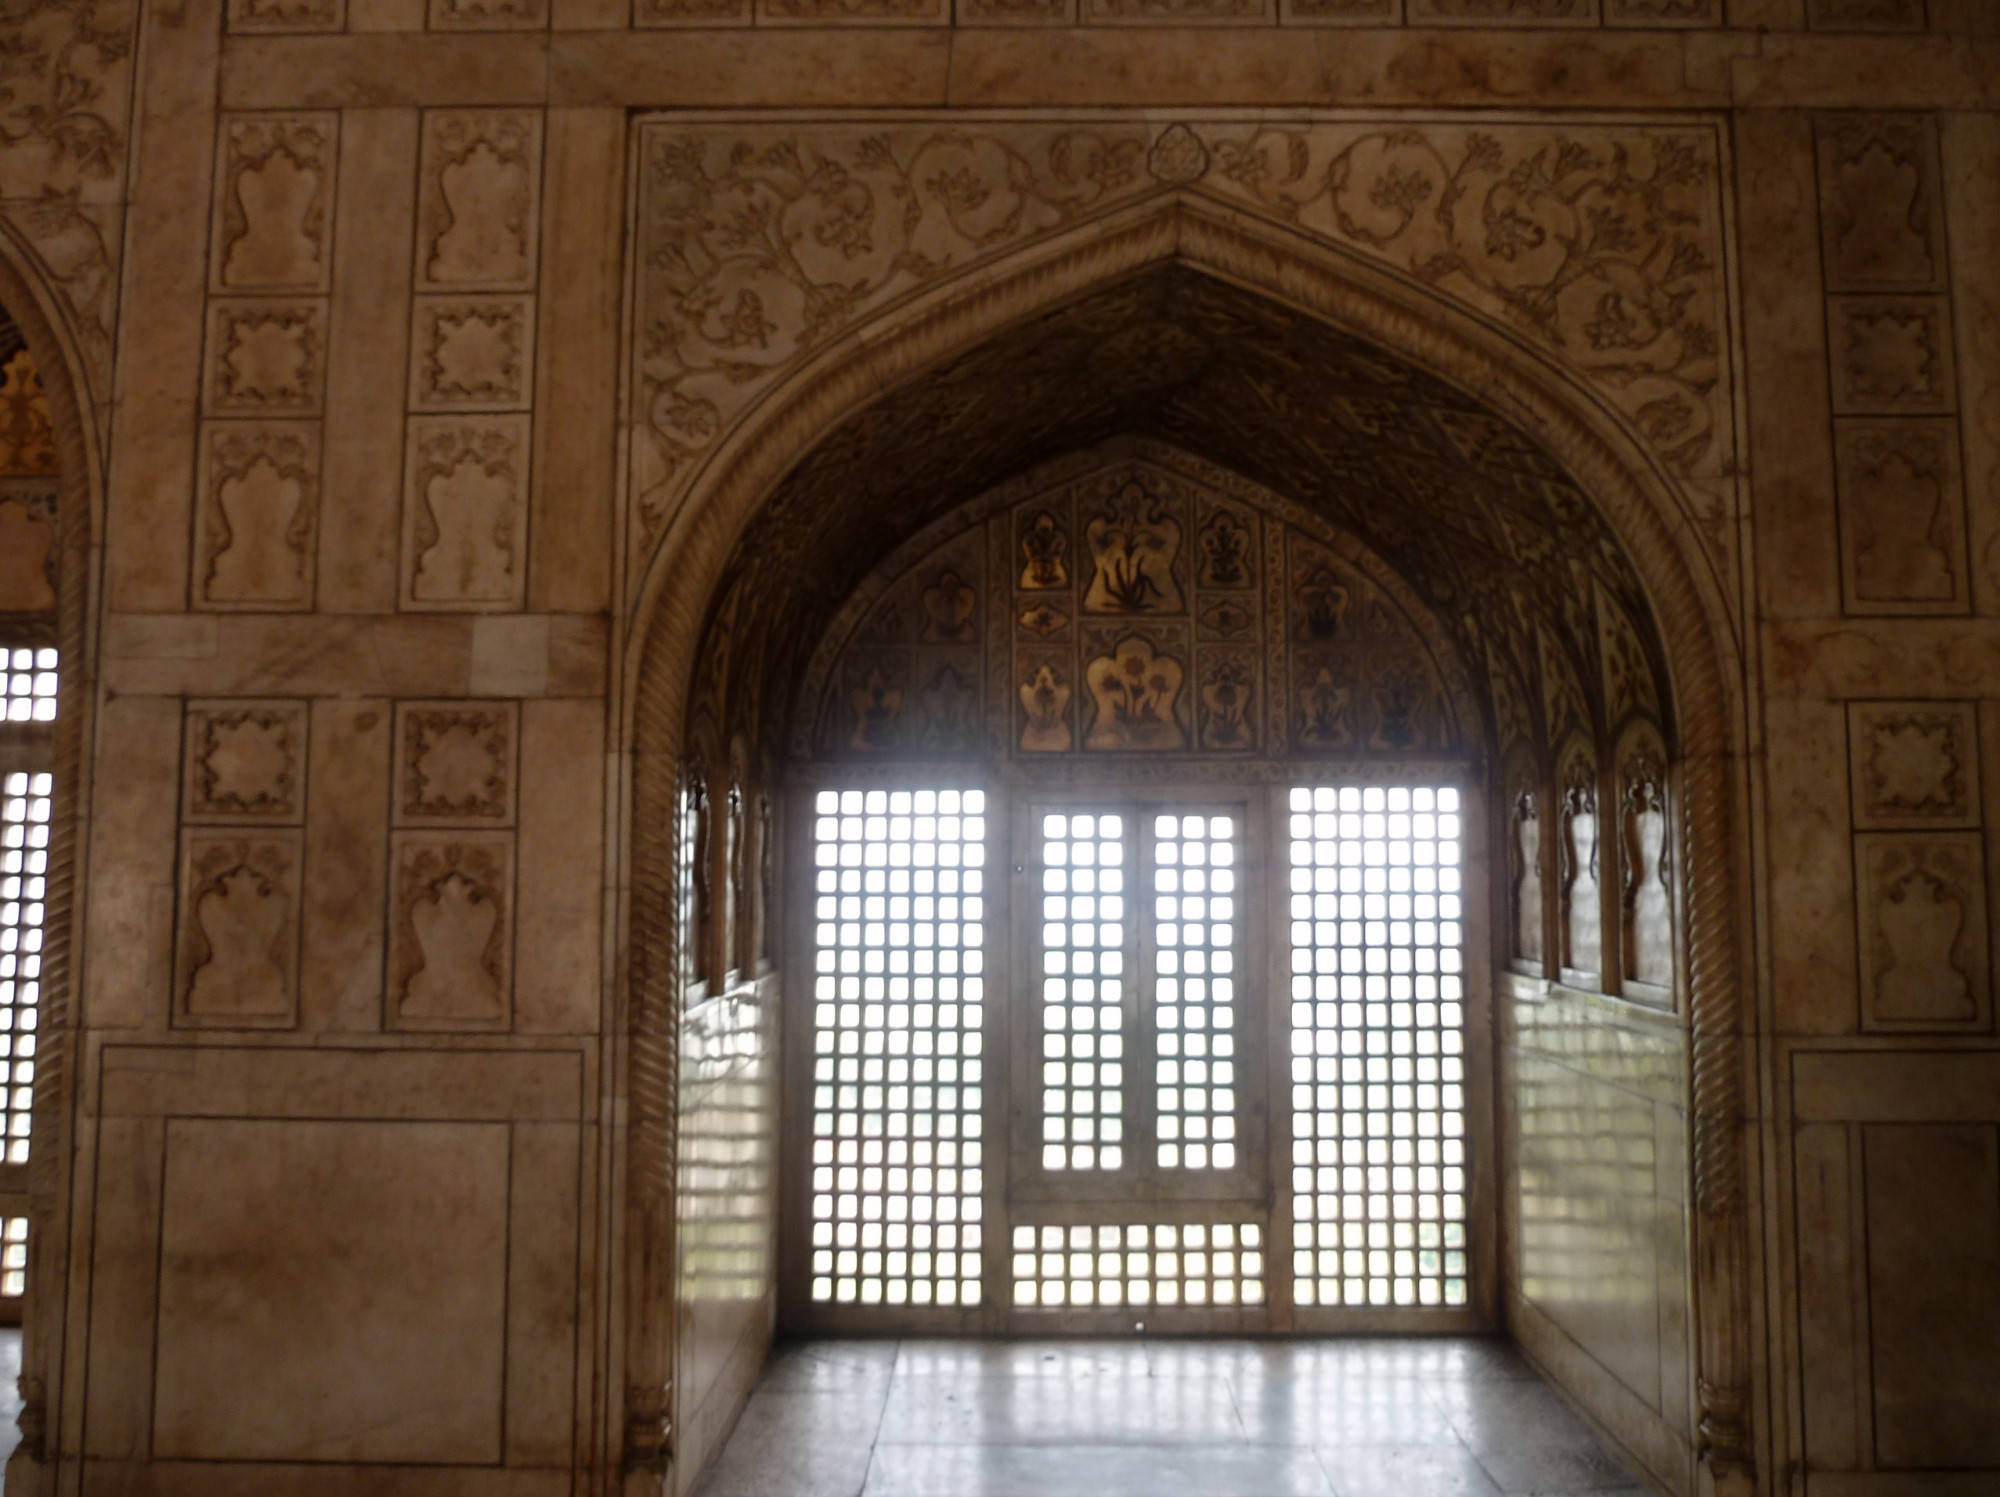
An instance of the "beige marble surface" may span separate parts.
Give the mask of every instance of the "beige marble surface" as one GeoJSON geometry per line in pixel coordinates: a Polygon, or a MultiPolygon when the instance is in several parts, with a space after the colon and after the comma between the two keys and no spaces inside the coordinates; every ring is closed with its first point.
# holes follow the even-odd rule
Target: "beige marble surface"
{"type": "MultiPolygon", "coordinates": [[[[79,410],[61,433],[76,492],[75,682],[76,888],[48,906],[76,948],[37,1146],[62,1168],[15,1182],[49,1243],[24,1362],[42,1443],[10,1468],[17,1492],[502,1494],[690,1490],[737,1423],[778,1315],[778,977],[659,1016],[640,981],[672,937],[639,921],[661,828],[641,824],[643,770],[681,720],[638,690],[647,631],[697,630],[716,598],[675,560],[642,591],[653,548],[735,543],[699,464],[668,494],[645,442],[680,419],[662,372],[693,356],[718,395],[701,447],[746,463],[888,409],[886,349],[935,312],[895,380],[925,381],[1006,283],[1010,348],[1102,269],[1031,270],[1120,233],[1175,192],[1203,205],[1148,231],[1195,240],[1255,220],[1263,300],[1309,322],[1308,259],[1402,298],[1390,351],[1442,362],[1438,327],[1536,370],[1535,392],[1471,390],[1547,440],[1608,431],[1622,462],[1572,474],[1592,494],[1626,480],[1662,498],[1662,553],[1694,572],[1720,687],[1698,705],[1684,659],[1667,662],[1673,730],[1713,719],[1731,768],[1725,834],[1740,977],[1746,1393],[1759,1493],[1873,1497],[2000,1484],[2000,1114],[1992,988],[2000,712],[2000,16],[1983,0],[1090,0],[1042,5],[985,0],[199,0],[135,11],[62,2],[23,24],[38,61],[0,102],[0,251],[79,410]],[[1435,216],[1440,188],[1340,150],[1395,133],[1469,156],[1482,136],[1523,183],[1582,150],[1600,191],[1668,134],[1698,142],[1704,188],[1656,203],[1679,311],[1712,340],[1687,410],[1665,407],[1619,341],[1653,259],[1572,306],[1496,196],[1462,207],[1463,243],[1386,231],[1399,194],[1435,216]],[[1074,132],[1132,142],[1134,167],[1093,209],[928,239],[887,272],[835,222],[869,142],[976,130],[1019,155],[1010,183],[1071,170],[1074,132]],[[694,140],[842,171],[794,194],[777,245],[826,269],[811,318],[760,279],[651,317],[649,269],[767,199],[661,200],[651,154],[694,140]],[[645,1085],[671,1100],[675,1197],[651,1225],[634,1216],[632,1107],[645,1085]],[[653,1398],[676,1422],[672,1468],[621,1476],[631,1414],[653,1398]],[[1260,131],[1292,132],[1265,176],[1203,171],[1260,131]],[[633,1034],[673,1034],[677,1074],[635,1077],[633,1034]],[[672,1297],[662,1357],[631,1301],[672,1297]],[[1694,406],[1714,440],[1698,461],[1674,456],[1694,406]]],[[[1555,985],[1520,962],[1493,993],[1502,1320],[1538,1365],[1666,1491],[1696,1493],[1702,1345],[1688,991],[1687,845],[1674,823],[1675,981],[1555,985]]],[[[1611,978],[1626,968],[1615,834],[1588,920],[1611,978]]],[[[1552,948],[1563,876],[1550,771],[1544,917],[1552,948]]],[[[766,1382],[738,1444],[810,1433],[755,1411],[800,1392],[766,1382]]],[[[1308,431],[1312,393],[1271,383],[1272,430],[1308,431]]],[[[1596,782],[1610,830],[1624,787],[1608,722],[1596,782]]],[[[918,210],[981,185],[941,174],[911,189],[918,210]]],[[[974,1468],[904,1458],[879,1489],[974,1468]]],[[[990,456],[1000,467],[1053,457],[1019,436],[990,456]]],[[[1021,391],[978,389],[940,432],[1021,391]]],[[[1573,222],[1625,245],[1588,201],[1573,222]]],[[[1503,898],[1474,936],[1514,928],[1503,898]]]]}

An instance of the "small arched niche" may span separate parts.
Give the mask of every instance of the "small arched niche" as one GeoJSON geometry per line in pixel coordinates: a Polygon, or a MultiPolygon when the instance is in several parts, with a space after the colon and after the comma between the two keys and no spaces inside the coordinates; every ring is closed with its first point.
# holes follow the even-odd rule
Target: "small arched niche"
{"type": "Polygon", "coordinates": [[[1127,1329],[1134,1313],[1191,1331],[1469,1326],[1500,1318],[1503,1217],[1495,1109],[1513,982],[1672,1008],[1657,919],[1672,907],[1671,688],[1646,589],[1619,538],[1562,463],[1489,403],[1375,344],[1213,276],[1167,264],[1051,310],[892,390],[822,435],[746,523],[715,590],[685,701],[683,931],[697,1004],[746,981],[761,929],[788,996],[780,1315],[797,1328],[1127,1329]],[[1061,1255],[1136,1262],[1167,1232],[1183,1265],[1192,1229],[1201,1263],[1229,1262],[1228,1281],[1046,1269],[1061,1255]],[[1168,950],[1166,902],[1188,909],[1191,858],[1210,948],[1168,950]],[[744,808],[776,802],[778,826],[756,830],[744,808]],[[1126,870],[1105,918],[1105,858],[1126,870]],[[781,847],[782,877],[740,850],[781,847]],[[1078,856],[1100,859],[1080,895],[1078,856]]]}

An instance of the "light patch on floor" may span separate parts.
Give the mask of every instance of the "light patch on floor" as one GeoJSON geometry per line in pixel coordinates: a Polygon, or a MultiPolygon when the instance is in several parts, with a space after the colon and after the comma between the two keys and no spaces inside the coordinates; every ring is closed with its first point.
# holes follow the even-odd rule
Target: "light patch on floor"
{"type": "Polygon", "coordinates": [[[848,1340],[793,1343],[777,1349],[699,1497],[1262,1497],[1649,1497],[1650,1489],[1514,1351],[1497,1339],[1161,1340],[1037,1342],[848,1340]]]}

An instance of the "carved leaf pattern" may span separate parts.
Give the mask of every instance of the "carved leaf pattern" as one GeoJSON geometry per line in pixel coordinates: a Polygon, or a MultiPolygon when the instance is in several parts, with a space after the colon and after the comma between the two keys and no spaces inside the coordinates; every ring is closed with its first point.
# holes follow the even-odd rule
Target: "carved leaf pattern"
{"type": "MultiPolygon", "coordinates": [[[[701,459],[777,379],[863,317],[923,286],[1161,186],[1148,166],[1149,134],[1137,126],[991,122],[963,126],[721,123],[653,125],[643,134],[641,311],[637,377],[642,438],[634,470],[643,559],[701,459]]],[[[1277,124],[1183,121],[1167,127],[1208,153],[1200,176],[1176,184],[1251,209],[1367,255],[1422,285],[1505,323],[1597,387],[1678,475],[1710,480],[1732,468],[1717,149],[1711,136],[1692,127],[1386,126],[1357,122],[1277,124]]],[[[1706,514],[1704,529],[1718,546],[1720,514],[1706,514]]]]}

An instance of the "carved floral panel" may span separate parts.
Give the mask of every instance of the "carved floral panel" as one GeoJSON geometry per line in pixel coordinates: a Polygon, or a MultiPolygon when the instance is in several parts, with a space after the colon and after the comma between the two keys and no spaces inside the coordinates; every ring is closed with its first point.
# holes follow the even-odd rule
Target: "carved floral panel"
{"type": "Polygon", "coordinates": [[[1855,836],[1862,1026],[1866,1030],[1982,1030],[1990,1025],[1987,895],[1980,833],[1862,833],[1855,836]]]}
{"type": "Polygon", "coordinates": [[[1275,0],[1082,0],[1083,15],[1090,24],[1161,24],[1174,25],[1211,24],[1236,25],[1267,23],[1272,19],[1275,0]]]}
{"type": "Polygon", "coordinates": [[[1547,909],[1546,877],[1548,850],[1543,812],[1545,799],[1532,749],[1515,753],[1507,778],[1506,802],[1510,920],[1509,953],[1516,967],[1535,976],[1545,972],[1547,909]]]}
{"type": "Polygon", "coordinates": [[[953,9],[955,22],[961,25],[1055,25],[1074,22],[1076,0],[958,0],[953,9]]]}
{"type": "Polygon", "coordinates": [[[1558,858],[1561,879],[1558,926],[1562,942],[1561,963],[1566,980],[1595,988],[1604,969],[1603,908],[1603,831],[1600,813],[1596,768],[1586,749],[1575,749],[1566,754],[1559,783],[1558,858]]]}
{"type": "Polygon", "coordinates": [[[120,278],[134,49],[139,11],[137,0],[38,0],[8,7],[0,27],[6,40],[0,80],[0,219],[74,330],[84,381],[98,400],[110,399],[113,338],[120,278]]]}
{"type": "Polygon", "coordinates": [[[1704,26],[1721,24],[1724,14],[1723,0],[1603,0],[1604,18],[1607,24],[1651,27],[1673,25],[1704,26]]]}
{"type": "Polygon", "coordinates": [[[228,699],[189,702],[186,709],[183,763],[182,819],[190,824],[300,824],[304,814],[309,730],[306,704],[301,701],[228,699]]]}
{"type": "Polygon", "coordinates": [[[1957,419],[1943,418],[1840,418],[1834,423],[1835,470],[1843,569],[1843,605],[1849,614],[1959,614],[1968,611],[1969,593],[1965,506],[1957,419]]]}
{"type": "Polygon", "coordinates": [[[432,31],[532,30],[547,28],[549,16],[548,0],[429,0],[427,24],[432,31]]]}
{"type": "Polygon", "coordinates": [[[312,607],[320,488],[320,431],[316,422],[218,422],[202,427],[197,492],[194,588],[196,606],[215,609],[302,610],[312,607]]]}
{"type": "Polygon", "coordinates": [[[419,170],[415,277],[417,290],[527,291],[534,288],[539,246],[539,213],[543,118],[538,110],[428,110],[424,116],[419,170]]]}
{"type": "Polygon", "coordinates": [[[524,415],[472,418],[412,417],[406,435],[402,604],[408,609],[501,610],[519,606],[525,586],[529,421],[524,415]]]}
{"type": "Polygon", "coordinates": [[[1828,298],[1829,345],[1834,409],[1839,414],[1892,414],[1949,412],[1957,405],[1951,339],[1949,302],[1943,297],[1901,296],[1836,296],[1828,298]]]}
{"type": "Polygon", "coordinates": [[[1718,141],[1710,128],[1687,124],[1558,126],[1446,120],[1249,122],[1193,118],[1162,126],[1108,120],[1071,123],[970,118],[956,123],[651,119],[641,124],[634,476],[642,559],[702,460],[773,383],[865,318],[926,286],[1146,195],[1173,188],[1219,199],[1343,247],[1499,323],[1594,386],[1673,472],[1689,480],[1705,538],[1721,557],[1729,545],[1716,482],[1734,462],[1718,141]]]}
{"type": "Polygon", "coordinates": [[[1924,0],[1807,0],[1807,18],[1813,29],[1835,31],[1892,32],[1922,32],[1928,26],[1924,0]]]}
{"type": "Polygon", "coordinates": [[[1597,19],[1596,0],[1409,0],[1409,20],[1414,24],[1593,24],[1597,19]]]}
{"type": "Polygon", "coordinates": [[[534,355],[535,298],[522,295],[484,295],[480,296],[420,296],[414,302],[409,397],[412,410],[503,411],[525,409],[531,405],[534,355]]]}
{"type": "Polygon", "coordinates": [[[513,841],[506,832],[408,832],[393,833],[387,993],[391,1029],[504,1029],[511,1023],[513,910],[513,841]]]}
{"type": "Polygon", "coordinates": [[[1814,122],[1820,188],[1823,256],[1827,289],[1833,292],[1944,291],[1947,260],[1938,149],[1934,119],[1924,114],[1841,114],[1818,115],[1814,122]]]}
{"type": "Polygon", "coordinates": [[[1283,20],[1293,22],[1369,25],[1392,23],[1400,19],[1401,0],[1281,0],[1280,13],[1283,20]]]}
{"type": "Polygon", "coordinates": [[[300,833],[216,829],[183,832],[175,974],[174,1020],[179,1024],[233,1028],[290,1028],[296,1024],[302,842],[300,833]]]}
{"type": "Polygon", "coordinates": [[[1620,951],[1625,996],[1664,1001],[1670,998],[1675,972],[1671,827],[1666,753],[1655,731],[1643,724],[1628,734],[1619,756],[1617,769],[1620,951]]]}
{"type": "Polygon", "coordinates": [[[757,0],[758,21],[768,24],[865,24],[869,23],[897,25],[948,24],[951,18],[950,0],[757,0]]]}
{"type": "Polygon", "coordinates": [[[225,115],[220,125],[215,185],[215,215],[212,236],[211,290],[221,293],[252,291],[325,292],[331,284],[332,220],[338,152],[338,114],[330,112],[225,115]]]}
{"type": "Polygon", "coordinates": [[[316,299],[257,298],[212,300],[208,308],[203,403],[205,414],[216,416],[317,415],[324,394],[327,302],[316,299]]]}
{"type": "Polygon", "coordinates": [[[708,26],[748,21],[751,14],[751,0],[635,0],[634,23],[638,27],[659,26],[708,26]]]}
{"type": "Polygon", "coordinates": [[[232,33],[336,33],[345,29],[346,0],[227,0],[227,26],[232,33]]]}
{"type": "Polygon", "coordinates": [[[399,703],[395,712],[395,824],[411,826],[508,826],[514,821],[519,708],[512,702],[440,701],[399,703]]]}
{"type": "Polygon", "coordinates": [[[1853,823],[1857,830],[1908,828],[1971,828],[1980,824],[1980,764],[1975,704],[1962,701],[1860,701],[1847,704],[1853,823]]]}

